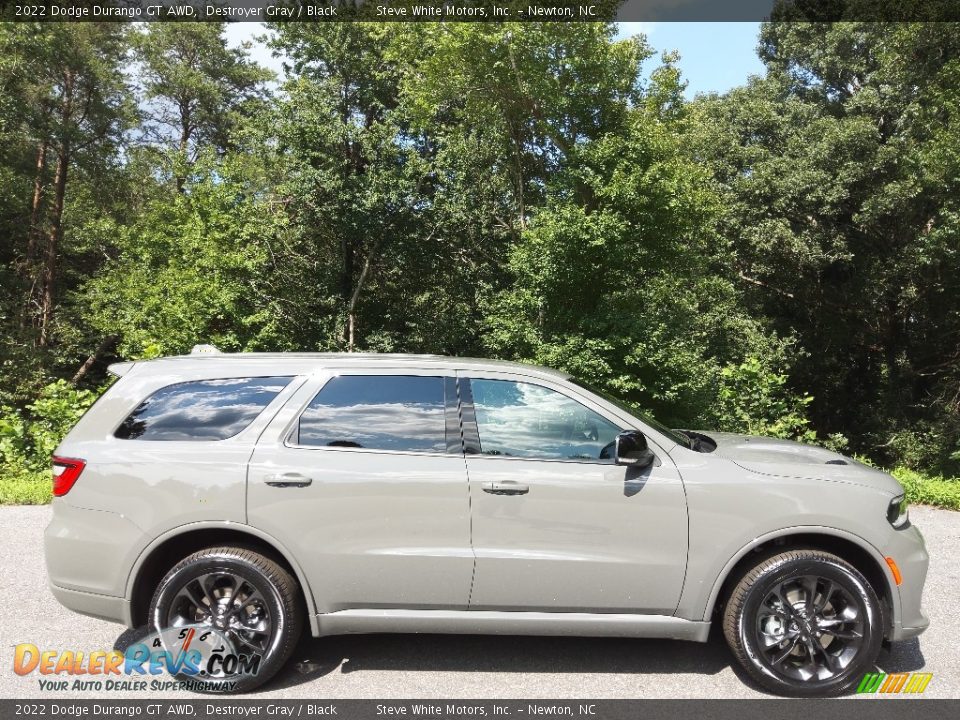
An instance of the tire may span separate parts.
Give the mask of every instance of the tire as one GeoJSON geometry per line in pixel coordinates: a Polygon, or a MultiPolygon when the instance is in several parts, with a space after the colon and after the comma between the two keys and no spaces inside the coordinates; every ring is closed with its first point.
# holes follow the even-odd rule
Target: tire
{"type": "Polygon", "coordinates": [[[723,613],[723,632],[736,660],[759,685],[775,694],[796,697],[832,697],[851,691],[874,666],[883,638],[883,616],[877,595],[861,573],[836,555],[813,549],[797,549],[768,557],[747,571],[732,591],[723,613]]]}
{"type": "MultiPolygon", "coordinates": [[[[230,653],[260,660],[252,671],[238,672],[217,677],[205,671],[191,675],[176,675],[179,680],[203,681],[202,691],[217,693],[245,692],[260,686],[272,678],[289,659],[302,633],[304,618],[298,583],[290,573],[275,561],[252,550],[241,547],[223,546],[201,550],[181,560],[165,575],[153,595],[148,616],[153,629],[161,633],[169,628],[195,627],[200,634],[190,633],[200,641],[212,637],[206,650],[224,646],[223,638],[230,653]]],[[[204,654],[201,668],[205,668],[208,656],[204,654]]],[[[170,637],[185,637],[183,631],[170,637]]],[[[202,648],[198,641],[193,648],[202,648]]]]}

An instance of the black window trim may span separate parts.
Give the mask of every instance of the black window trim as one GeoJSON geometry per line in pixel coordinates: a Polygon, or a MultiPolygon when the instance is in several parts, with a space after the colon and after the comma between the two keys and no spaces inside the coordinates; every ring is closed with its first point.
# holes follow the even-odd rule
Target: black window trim
{"type": "Polygon", "coordinates": [[[463,450],[466,455],[482,455],[481,450],[478,426],[476,419],[472,393],[471,378],[460,376],[458,380],[460,398],[463,450]]]}
{"type": "Polygon", "coordinates": [[[463,428],[460,405],[460,395],[458,377],[451,375],[443,376],[444,386],[445,418],[446,454],[453,455],[463,455],[464,451],[463,434],[463,428]]]}
{"type": "Polygon", "coordinates": [[[442,457],[463,456],[462,425],[459,408],[457,377],[449,371],[440,371],[427,368],[395,368],[356,372],[349,370],[331,369],[322,382],[306,399],[282,434],[284,447],[297,450],[395,455],[409,455],[442,457]],[[332,378],[343,376],[388,377],[392,376],[409,377],[436,377],[444,382],[444,415],[446,447],[444,451],[402,450],[394,450],[375,448],[363,448],[301,444],[294,438],[298,433],[300,419],[312,402],[332,378]]]}

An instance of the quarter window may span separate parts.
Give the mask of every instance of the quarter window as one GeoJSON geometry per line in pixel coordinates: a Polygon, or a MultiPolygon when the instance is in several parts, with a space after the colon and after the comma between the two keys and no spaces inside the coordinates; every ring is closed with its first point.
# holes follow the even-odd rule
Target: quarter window
{"type": "Polygon", "coordinates": [[[543,459],[612,461],[614,440],[621,428],[567,396],[545,387],[528,383],[499,380],[474,379],[470,382],[482,454],[543,459]]]}
{"type": "Polygon", "coordinates": [[[116,438],[161,441],[200,441],[221,440],[234,436],[247,427],[290,381],[292,377],[214,379],[179,383],[165,387],[155,392],[140,404],[123,422],[115,432],[116,438]]]}
{"type": "Polygon", "coordinates": [[[330,378],[301,416],[296,432],[298,445],[361,448],[397,451],[446,452],[444,381],[442,377],[346,375],[330,378]]]}

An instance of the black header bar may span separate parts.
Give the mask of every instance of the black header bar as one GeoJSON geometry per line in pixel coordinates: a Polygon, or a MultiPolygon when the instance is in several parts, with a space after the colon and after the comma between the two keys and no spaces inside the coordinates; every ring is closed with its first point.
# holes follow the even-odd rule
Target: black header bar
{"type": "Polygon", "coordinates": [[[83,21],[146,22],[210,21],[259,22],[379,21],[384,22],[474,22],[707,21],[719,22],[776,20],[783,21],[960,21],[960,0],[477,0],[35,0],[0,0],[0,20],[18,22],[60,22],[83,21]]]}

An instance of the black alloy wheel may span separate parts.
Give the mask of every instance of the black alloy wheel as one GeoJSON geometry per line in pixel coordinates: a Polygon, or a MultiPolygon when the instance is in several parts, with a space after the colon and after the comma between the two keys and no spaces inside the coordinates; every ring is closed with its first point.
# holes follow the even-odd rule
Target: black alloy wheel
{"type": "Polygon", "coordinates": [[[766,689],[779,695],[809,697],[838,695],[850,691],[874,665],[883,637],[883,614],[875,591],[859,571],[837,556],[820,550],[798,549],[767,557],[748,570],[734,588],[724,609],[723,624],[724,634],[736,658],[752,678],[766,689]]]}
{"type": "Polygon", "coordinates": [[[183,637],[193,628],[202,640],[206,629],[213,631],[210,635],[224,639],[225,652],[234,656],[231,660],[256,660],[253,670],[232,664],[207,663],[199,676],[177,676],[181,679],[205,681],[209,692],[244,692],[260,686],[276,674],[290,657],[300,637],[304,623],[304,615],[298,582],[285,568],[272,559],[250,549],[239,547],[216,547],[199,551],[182,560],[167,573],[155,591],[149,611],[150,624],[160,635],[172,633],[173,638],[183,637]]]}

